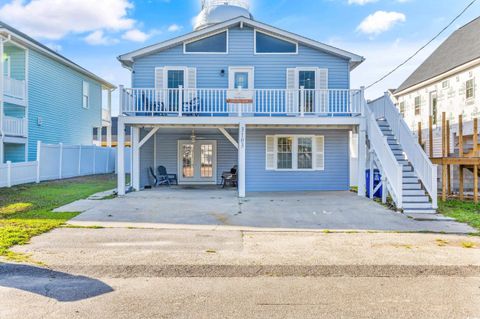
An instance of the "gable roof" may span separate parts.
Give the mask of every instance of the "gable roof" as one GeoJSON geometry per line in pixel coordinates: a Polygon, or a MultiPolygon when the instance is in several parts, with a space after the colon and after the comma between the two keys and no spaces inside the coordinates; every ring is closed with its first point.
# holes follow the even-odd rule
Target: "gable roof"
{"type": "Polygon", "coordinates": [[[39,42],[22,32],[1,21],[0,22],[0,38],[2,34],[8,37],[13,37],[21,43],[38,50],[52,58],[67,66],[72,68],[86,76],[97,81],[107,88],[112,89],[116,89],[116,86],[112,84],[93,73],[87,70],[74,62],[63,56],[39,42]]]}
{"type": "Polygon", "coordinates": [[[474,20],[457,30],[433,52],[431,56],[427,58],[423,64],[419,66],[395,92],[397,94],[411,87],[438,76],[443,74],[467,63],[480,58],[480,16],[474,20]]]}
{"type": "Polygon", "coordinates": [[[180,44],[186,41],[214,33],[219,30],[228,28],[237,25],[244,26],[246,25],[262,31],[262,30],[268,32],[296,41],[308,46],[346,59],[350,61],[351,71],[365,60],[362,56],[319,42],[272,26],[244,17],[238,17],[233,19],[195,31],[182,36],[178,37],[159,43],[137,50],[118,56],[118,59],[124,67],[131,68],[135,58],[150,54],[154,52],[161,51],[180,44]]]}

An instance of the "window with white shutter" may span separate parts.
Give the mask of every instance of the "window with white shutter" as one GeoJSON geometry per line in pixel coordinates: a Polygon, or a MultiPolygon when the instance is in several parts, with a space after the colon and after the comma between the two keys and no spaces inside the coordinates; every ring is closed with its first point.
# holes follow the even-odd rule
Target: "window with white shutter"
{"type": "Polygon", "coordinates": [[[325,145],[324,147],[325,141],[324,136],[316,136],[315,139],[315,169],[318,170],[324,170],[325,168],[325,150],[324,152],[325,145]]]}
{"type": "Polygon", "coordinates": [[[266,169],[269,170],[275,170],[276,168],[276,157],[275,146],[276,140],[275,136],[271,135],[267,135],[266,138],[266,169]]]}
{"type": "Polygon", "coordinates": [[[298,112],[298,73],[296,68],[287,68],[286,81],[286,90],[287,88],[286,97],[286,113],[294,113],[298,112]]]}
{"type": "Polygon", "coordinates": [[[304,171],[325,170],[325,141],[324,136],[304,135],[266,135],[266,170],[289,171],[304,171]]]}

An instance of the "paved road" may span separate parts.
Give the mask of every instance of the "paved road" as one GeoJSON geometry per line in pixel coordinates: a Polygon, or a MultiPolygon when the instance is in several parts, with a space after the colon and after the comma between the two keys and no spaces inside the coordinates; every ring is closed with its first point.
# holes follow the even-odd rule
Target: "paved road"
{"type": "Polygon", "coordinates": [[[15,251],[30,254],[34,260],[45,263],[48,268],[31,265],[19,265],[8,263],[0,265],[0,318],[289,318],[480,318],[480,238],[454,235],[425,234],[288,232],[257,232],[247,231],[148,229],[66,229],[56,230],[33,239],[30,245],[15,248],[15,251]],[[468,250],[462,246],[468,241],[476,247],[468,250]]]}

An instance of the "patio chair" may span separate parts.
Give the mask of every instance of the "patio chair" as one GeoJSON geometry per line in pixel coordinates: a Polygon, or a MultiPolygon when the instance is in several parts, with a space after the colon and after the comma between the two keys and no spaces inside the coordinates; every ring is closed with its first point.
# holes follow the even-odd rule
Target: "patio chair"
{"type": "Polygon", "coordinates": [[[199,116],[200,106],[201,106],[200,99],[196,97],[195,97],[190,100],[191,101],[185,102],[183,104],[183,113],[188,116],[199,116]]]}
{"type": "Polygon", "coordinates": [[[141,105],[143,109],[143,112],[138,112],[137,116],[138,115],[143,116],[167,116],[164,112],[165,108],[163,102],[157,101],[151,101],[149,97],[144,93],[143,92],[139,98],[138,105],[141,105]]]}
{"type": "Polygon", "coordinates": [[[153,168],[151,167],[149,167],[149,172],[152,177],[154,181],[153,187],[156,187],[158,184],[158,180],[157,176],[156,176],[153,168]]]}
{"type": "Polygon", "coordinates": [[[237,186],[238,174],[237,175],[238,170],[238,166],[236,165],[229,171],[223,172],[222,175],[222,188],[224,188],[228,185],[236,187],[237,186]]]}
{"type": "Polygon", "coordinates": [[[157,168],[158,174],[157,176],[160,184],[174,185],[178,185],[178,181],[177,174],[168,174],[166,169],[164,166],[160,166],[157,168]]]}

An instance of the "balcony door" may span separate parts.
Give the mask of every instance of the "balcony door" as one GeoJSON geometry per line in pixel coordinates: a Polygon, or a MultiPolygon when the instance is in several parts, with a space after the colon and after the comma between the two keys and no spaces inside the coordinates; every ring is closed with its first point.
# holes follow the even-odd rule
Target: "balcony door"
{"type": "Polygon", "coordinates": [[[188,140],[184,140],[178,142],[178,160],[179,184],[216,184],[216,165],[217,167],[216,152],[217,146],[215,140],[198,140],[194,141],[188,140]]]}

